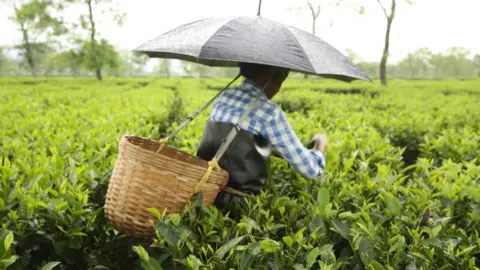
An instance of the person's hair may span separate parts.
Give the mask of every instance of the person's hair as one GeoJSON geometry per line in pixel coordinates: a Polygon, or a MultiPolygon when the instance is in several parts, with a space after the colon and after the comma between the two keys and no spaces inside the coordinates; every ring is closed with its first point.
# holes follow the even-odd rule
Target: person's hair
{"type": "Polygon", "coordinates": [[[274,68],[273,66],[251,63],[239,63],[240,70],[240,74],[245,77],[252,80],[256,80],[258,77],[274,68]]]}

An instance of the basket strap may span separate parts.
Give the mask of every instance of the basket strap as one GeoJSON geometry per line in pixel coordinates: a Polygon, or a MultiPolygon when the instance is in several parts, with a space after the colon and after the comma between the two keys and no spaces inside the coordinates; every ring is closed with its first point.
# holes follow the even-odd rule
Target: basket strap
{"type": "Polygon", "coordinates": [[[174,136],[188,124],[197,116],[202,112],[219,96],[226,90],[230,87],[230,85],[236,81],[241,75],[240,72],[233,80],[226,85],[224,89],[223,89],[216,95],[205,104],[197,111],[192,114],[192,115],[188,116],[186,120],[180,124],[178,128],[172,132],[167,136],[166,137],[159,140],[160,145],[156,152],[157,153],[158,153],[163,150],[163,149],[174,136]]]}

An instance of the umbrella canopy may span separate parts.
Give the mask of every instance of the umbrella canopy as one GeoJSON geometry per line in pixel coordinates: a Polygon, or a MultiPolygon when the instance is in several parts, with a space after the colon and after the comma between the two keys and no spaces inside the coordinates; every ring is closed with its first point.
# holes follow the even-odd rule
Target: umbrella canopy
{"type": "Polygon", "coordinates": [[[180,26],[140,46],[133,51],[144,53],[153,58],[165,58],[185,60],[210,66],[225,67],[235,67],[240,62],[262,64],[288,68],[293,71],[325,77],[349,82],[357,79],[371,81],[369,77],[357,68],[348,58],[326,42],[316,36],[297,28],[290,26],[259,16],[239,16],[237,17],[230,17],[203,19],[180,26]]]}

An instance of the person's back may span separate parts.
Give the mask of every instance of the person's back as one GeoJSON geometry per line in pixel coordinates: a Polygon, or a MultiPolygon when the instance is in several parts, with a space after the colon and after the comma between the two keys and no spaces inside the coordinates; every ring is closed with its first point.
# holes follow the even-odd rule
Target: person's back
{"type": "MultiPolygon", "coordinates": [[[[252,64],[243,64],[241,68],[241,74],[246,78],[241,86],[226,90],[217,100],[213,107],[196,155],[205,160],[211,160],[215,155],[221,144],[250,103],[254,102],[255,98],[259,93],[260,105],[250,113],[245,123],[240,125],[239,131],[221,159],[218,161],[219,165],[229,173],[228,187],[249,194],[256,194],[265,187],[268,174],[268,162],[273,150],[285,159],[298,171],[306,177],[312,179],[322,174],[325,164],[323,153],[326,144],[324,136],[313,138],[316,142],[314,149],[306,149],[300,141],[288,123],[284,112],[270,100],[278,91],[282,83],[288,75],[288,70],[252,64]]],[[[216,201],[216,207],[229,209],[233,201],[241,198],[226,192],[220,192],[216,201]]]]}
{"type": "MultiPolygon", "coordinates": [[[[229,174],[229,186],[234,189],[247,193],[256,194],[265,186],[268,174],[268,161],[272,151],[271,145],[268,140],[259,135],[253,134],[244,130],[239,130],[236,136],[223,156],[218,162],[220,167],[226,170],[229,174]]],[[[210,160],[214,157],[222,142],[234,126],[231,123],[209,120],[206,125],[202,139],[199,145],[197,155],[206,160],[210,160]]]]}

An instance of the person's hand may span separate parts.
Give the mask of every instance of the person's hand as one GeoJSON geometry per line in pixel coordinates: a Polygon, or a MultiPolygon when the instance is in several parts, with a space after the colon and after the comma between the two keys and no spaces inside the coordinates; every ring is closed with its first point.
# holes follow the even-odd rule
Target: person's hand
{"type": "Polygon", "coordinates": [[[325,149],[327,145],[327,139],[326,135],[322,134],[323,133],[318,133],[313,137],[312,142],[314,143],[313,148],[320,151],[320,152],[324,153],[325,149]]]}

